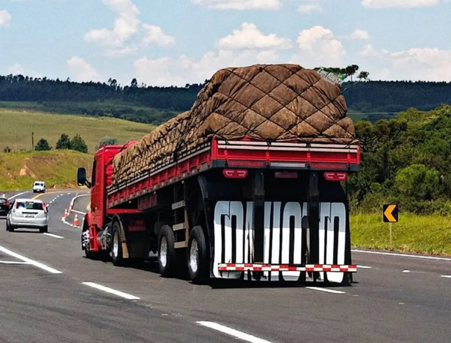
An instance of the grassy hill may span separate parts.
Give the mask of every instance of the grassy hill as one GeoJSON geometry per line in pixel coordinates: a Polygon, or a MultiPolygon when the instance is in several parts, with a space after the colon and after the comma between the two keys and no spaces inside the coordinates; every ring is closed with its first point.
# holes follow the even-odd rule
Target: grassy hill
{"type": "Polygon", "coordinates": [[[101,137],[108,136],[118,138],[120,145],[130,140],[139,139],[154,128],[152,125],[105,117],[92,117],[72,115],[63,115],[24,110],[4,109],[0,109],[0,152],[8,145],[14,151],[31,150],[32,136],[32,132],[34,132],[34,144],[41,138],[47,139],[50,145],[54,147],[61,134],[65,133],[72,137],[78,133],[86,142],[88,146],[89,152],[93,153],[96,145],[101,137]]]}
{"type": "Polygon", "coordinates": [[[76,186],[76,171],[78,167],[84,167],[90,170],[92,164],[93,156],[89,154],[85,154],[74,151],[56,150],[43,152],[34,151],[11,153],[0,153],[0,190],[5,191],[31,189],[32,185],[35,180],[41,180],[46,182],[47,188],[71,188],[76,186]]]}

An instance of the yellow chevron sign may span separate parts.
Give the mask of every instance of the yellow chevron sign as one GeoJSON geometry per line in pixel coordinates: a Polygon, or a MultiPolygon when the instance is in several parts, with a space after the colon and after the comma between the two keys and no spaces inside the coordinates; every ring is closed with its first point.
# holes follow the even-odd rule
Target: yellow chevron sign
{"type": "Polygon", "coordinates": [[[388,204],[383,206],[383,216],[384,222],[393,223],[397,223],[398,221],[398,206],[395,204],[388,204]]]}

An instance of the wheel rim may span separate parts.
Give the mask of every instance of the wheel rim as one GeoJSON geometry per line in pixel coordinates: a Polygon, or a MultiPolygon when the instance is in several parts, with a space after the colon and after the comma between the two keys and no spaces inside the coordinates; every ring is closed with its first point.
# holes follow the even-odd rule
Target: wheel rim
{"type": "Polygon", "coordinates": [[[191,243],[189,255],[189,262],[190,268],[193,273],[195,273],[198,271],[199,265],[199,251],[198,244],[197,240],[193,239],[191,243]]]}
{"type": "Polygon", "coordinates": [[[165,237],[162,237],[160,244],[160,254],[159,259],[161,264],[163,268],[165,268],[167,264],[167,242],[165,237]]]}
{"type": "Polygon", "coordinates": [[[113,256],[116,257],[118,256],[119,248],[119,242],[118,233],[116,230],[113,239],[113,256]]]}

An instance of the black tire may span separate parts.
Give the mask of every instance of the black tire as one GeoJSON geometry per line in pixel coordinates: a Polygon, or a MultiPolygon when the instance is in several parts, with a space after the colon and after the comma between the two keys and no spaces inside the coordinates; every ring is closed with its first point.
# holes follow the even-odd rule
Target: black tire
{"type": "Polygon", "coordinates": [[[119,222],[115,221],[113,224],[112,229],[112,238],[110,252],[111,257],[112,261],[115,266],[122,266],[124,263],[122,246],[121,237],[121,227],[119,222]]]}
{"type": "Polygon", "coordinates": [[[48,231],[48,226],[43,226],[45,227],[42,227],[39,229],[40,233],[47,233],[48,231]]]}
{"type": "Polygon", "coordinates": [[[14,231],[14,229],[7,221],[6,226],[6,231],[10,232],[14,231]]]}
{"type": "Polygon", "coordinates": [[[209,262],[208,249],[206,241],[204,232],[200,226],[195,226],[190,233],[188,245],[187,258],[187,264],[189,276],[193,283],[197,284],[201,284],[205,283],[208,279],[209,275],[209,262]]]}
{"type": "Polygon", "coordinates": [[[158,241],[158,259],[159,269],[161,276],[166,277],[172,276],[175,274],[177,261],[176,257],[175,244],[175,238],[174,233],[171,227],[167,225],[163,225],[161,228],[158,241]]]}

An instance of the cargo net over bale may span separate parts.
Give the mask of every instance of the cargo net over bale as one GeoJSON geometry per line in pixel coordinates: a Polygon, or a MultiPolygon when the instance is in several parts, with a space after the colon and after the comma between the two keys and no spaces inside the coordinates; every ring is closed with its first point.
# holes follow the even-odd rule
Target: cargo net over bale
{"type": "Polygon", "coordinates": [[[341,86],[324,79],[317,71],[305,69],[298,65],[284,64],[282,65],[256,65],[248,67],[223,69],[215,73],[212,78],[198,94],[197,99],[190,110],[180,114],[157,128],[144,137],[136,144],[117,155],[114,160],[114,184],[120,183],[133,179],[162,165],[176,161],[178,157],[206,143],[215,137],[225,140],[237,140],[245,137],[255,140],[268,142],[283,141],[296,141],[306,143],[330,143],[351,144],[356,142],[354,127],[351,119],[346,117],[347,110],[345,100],[341,93],[341,86]]]}

